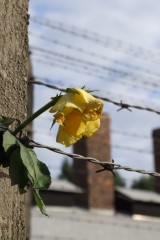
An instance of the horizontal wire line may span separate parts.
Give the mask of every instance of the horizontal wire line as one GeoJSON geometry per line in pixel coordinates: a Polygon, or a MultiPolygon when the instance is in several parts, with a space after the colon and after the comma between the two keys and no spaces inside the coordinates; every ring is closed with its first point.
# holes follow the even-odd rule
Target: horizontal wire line
{"type": "MultiPolygon", "coordinates": [[[[137,98],[136,98],[132,96],[125,95],[125,96],[116,92],[106,91],[105,92],[106,95],[111,96],[111,98],[115,98],[124,99],[124,97],[127,98],[129,98],[129,100],[136,101],[137,101],[137,100],[146,105],[150,104],[152,105],[152,109],[154,105],[155,108],[160,106],[156,105],[157,103],[158,102],[151,101],[147,102],[145,99],[137,98]],[[114,95],[115,93],[115,97],[114,95]]],[[[56,79],[52,80],[44,77],[35,76],[32,80],[45,81],[45,83],[50,84],[56,84],[56,85],[58,84],[62,86],[63,85],[64,87],[64,83],[63,83],[59,80],[54,80],[56,79]]],[[[68,85],[67,87],[69,87],[68,85]]],[[[126,99],[125,101],[127,101],[126,99]]],[[[139,105],[138,103],[137,105],[139,105]]]]}
{"type": "Polygon", "coordinates": [[[85,40],[89,40],[105,47],[109,47],[116,51],[119,51],[137,58],[141,58],[141,59],[156,63],[158,63],[160,58],[160,54],[158,53],[154,53],[153,50],[147,50],[143,48],[138,46],[134,46],[133,44],[124,43],[123,41],[114,39],[114,38],[107,36],[103,36],[103,40],[100,35],[94,32],[93,32],[86,30],[82,30],[82,33],[77,27],[73,27],[73,26],[67,29],[67,27],[63,24],[65,23],[59,23],[57,26],[55,21],[52,22],[47,20],[41,19],[40,21],[38,17],[33,17],[32,16],[31,21],[37,24],[45,26],[71,35],[75,37],[79,37],[85,39],[85,40]]]}
{"type": "MultiPolygon", "coordinates": [[[[89,76],[94,76],[92,77],[100,79],[102,80],[113,81],[117,83],[117,84],[121,84],[123,83],[127,85],[133,85],[140,88],[141,86],[132,83],[128,83],[127,81],[121,79],[121,82],[116,82],[117,79],[111,78],[111,77],[109,78],[106,74],[106,76],[97,74],[99,71],[96,72],[96,69],[91,68],[87,66],[80,66],[74,63],[71,63],[71,64],[60,59],[55,59],[51,61],[40,59],[35,58],[37,56],[33,56],[34,58],[34,61],[44,64],[49,65],[60,68],[74,72],[82,74],[89,76]]],[[[146,89],[149,90],[149,88],[146,89]]],[[[144,88],[143,86],[142,88],[144,88]]]]}
{"type": "Polygon", "coordinates": [[[83,53],[92,57],[94,57],[98,58],[102,60],[106,60],[111,62],[117,65],[124,66],[122,67],[130,68],[132,70],[137,70],[143,73],[143,74],[147,74],[155,77],[160,77],[160,73],[156,73],[147,69],[144,69],[138,66],[131,65],[127,63],[122,62],[118,60],[110,58],[111,57],[106,56],[90,51],[87,50],[81,47],[76,47],[70,44],[64,43],[55,39],[48,38],[48,37],[36,34],[32,32],[29,33],[29,34],[34,37],[50,42],[54,44],[59,45],[64,47],[78,52],[83,53]]]}
{"type": "Polygon", "coordinates": [[[47,65],[52,66],[58,68],[59,68],[73,72],[80,73],[78,74],[83,74],[89,76],[94,76],[92,77],[97,78],[103,80],[112,81],[112,83],[118,84],[122,85],[123,82],[123,85],[130,86],[143,89],[150,91],[152,91],[159,94],[160,93],[160,89],[159,91],[157,87],[156,89],[154,88],[148,87],[145,85],[146,86],[141,86],[131,82],[128,82],[127,79],[120,79],[120,81],[117,79],[112,77],[112,78],[108,76],[100,75],[94,75],[96,74],[91,71],[93,70],[86,67],[80,69],[79,67],[77,68],[75,67],[75,63],[73,67],[72,64],[64,63],[62,65],[62,61],[58,60],[58,63],[56,63],[57,59],[53,62],[52,62],[45,60],[34,58],[34,61],[38,63],[47,65]]]}
{"type": "MultiPolygon", "coordinates": [[[[122,131],[111,129],[110,133],[111,132],[113,134],[120,135],[128,137],[136,138],[141,139],[150,140],[150,136],[137,134],[127,132],[123,131],[122,131]]],[[[38,133],[44,135],[48,135],[53,136],[52,133],[45,131],[40,131],[39,133],[39,130],[35,130],[27,129],[28,132],[34,133],[38,133]]],[[[42,118],[42,119],[50,121],[53,119],[51,118],[42,118]]],[[[158,139],[160,140],[159,137],[158,139]]]]}
{"type": "MultiPolygon", "coordinates": [[[[96,164],[104,168],[102,170],[110,171],[117,170],[122,170],[136,172],[142,174],[144,174],[156,177],[160,177],[160,173],[148,171],[143,170],[139,169],[135,169],[128,166],[123,166],[119,164],[116,164],[112,162],[107,162],[101,161],[95,158],[89,157],[85,157],[81,155],[75,154],[70,153],[62,151],[62,150],[57,148],[46,146],[48,145],[43,145],[32,140],[30,140],[29,146],[31,147],[44,148],[56,153],[67,156],[74,159],[83,160],[87,161],[91,163],[96,164]]],[[[100,170],[101,172],[101,169],[100,170]]]]}
{"type": "MultiPolygon", "coordinates": [[[[86,63],[79,62],[78,64],[78,62],[71,59],[68,59],[64,57],[60,56],[57,56],[53,55],[55,56],[46,55],[42,53],[38,54],[34,52],[33,57],[39,57],[44,59],[44,61],[47,60],[47,61],[50,60],[53,62],[57,61],[59,63],[63,63],[68,65],[72,67],[77,67],[75,68],[81,69],[85,71],[91,71],[90,73],[101,74],[103,74],[101,73],[106,74],[106,72],[110,72],[110,70],[104,70],[98,67],[85,64],[86,63]]],[[[116,74],[118,73],[112,73],[112,72],[110,73],[118,75],[116,74]]]]}
{"type": "Polygon", "coordinates": [[[81,59],[76,58],[68,55],[66,55],[62,53],[60,53],[39,47],[31,46],[31,52],[32,50],[32,49],[38,51],[46,53],[53,56],[58,56],[64,58],[68,60],[70,60],[80,63],[92,66],[94,67],[104,69],[102,70],[113,72],[114,74],[118,74],[122,76],[126,76],[130,75],[130,73],[110,67],[108,67],[105,65],[98,64],[93,62],[81,59]]]}
{"type": "MultiPolygon", "coordinates": [[[[74,173],[72,172],[77,173],[79,173],[83,175],[88,173],[92,173],[94,172],[95,174],[95,171],[87,170],[82,170],[68,169],[64,169],[66,170],[62,169],[62,167],[63,165],[57,167],[56,165],[54,168],[54,165],[49,165],[46,163],[48,168],[51,170],[52,170],[62,173],[62,171],[66,173],[74,173]]],[[[132,182],[135,180],[139,180],[136,178],[134,178],[132,179],[125,176],[125,179],[122,175],[123,180],[127,182],[129,181],[132,182]]],[[[115,169],[116,172],[114,173],[116,174],[118,170],[115,169]]],[[[153,184],[149,182],[148,184],[151,185],[153,184]]]]}
{"type": "MultiPolygon", "coordinates": [[[[150,151],[143,149],[133,148],[129,146],[125,146],[117,144],[113,144],[107,143],[107,146],[111,146],[109,147],[122,150],[128,151],[137,152],[141,154],[154,154],[152,153],[154,152],[150,151]]],[[[37,134],[50,137],[53,137],[52,133],[44,132],[37,130],[29,130],[31,129],[27,130],[28,133],[32,133],[35,134],[33,133],[37,134]]]]}
{"type": "MultiPolygon", "coordinates": [[[[96,75],[89,69],[88,71],[88,67],[84,67],[83,69],[76,68],[75,65],[73,67],[70,63],[68,66],[68,63],[62,64],[62,61],[58,61],[58,63],[54,61],[55,62],[51,62],[44,60],[34,58],[34,61],[38,63],[43,64],[50,66],[52,66],[56,68],[60,68],[65,70],[89,76],[103,80],[112,81],[117,84],[122,85],[122,83],[129,86],[140,88],[148,90],[152,90],[151,89],[146,87],[147,86],[140,86],[135,84],[129,83],[124,80],[121,80],[121,82],[115,80],[117,79],[112,78],[108,78],[108,76],[100,75],[96,75]]],[[[157,91],[153,89],[152,91],[159,93],[160,93],[157,89],[157,91]]]]}
{"type": "Polygon", "coordinates": [[[114,130],[112,128],[111,133],[116,134],[117,134],[130,137],[137,138],[145,139],[149,139],[150,137],[146,135],[142,135],[133,133],[129,133],[124,131],[114,130]]]}
{"type": "MultiPolygon", "coordinates": [[[[150,140],[151,137],[148,135],[142,135],[134,133],[131,133],[115,129],[111,129],[110,131],[112,134],[116,134],[129,137],[142,139],[149,140],[150,140]]],[[[28,128],[27,127],[27,131],[33,133],[39,133],[44,135],[48,135],[52,136],[52,133],[51,132],[43,131],[35,130],[28,128]]],[[[44,118],[46,117],[42,117],[40,118],[46,120],[50,121],[52,120],[52,116],[50,119],[50,117],[44,118]]],[[[156,139],[160,141],[160,139],[158,138],[156,139]]]]}
{"type": "MultiPolygon", "coordinates": [[[[96,64],[92,65],[91,61],[89,64],[86,62],[82,60],[79,61],[79,59],[72,59],[72,57],[65,55],[61,56],[57,56],[54,54],[52,55],[52,53],[51,51],[46,54],[44,54],[45,51],[40,54],[34,53],[34,56],[36,56],[44,58],[44,60],[48,60],[49,59],[53,61],[54,60],[58,61],[59,62],[63,62],[66,64],[87,70],[92,70],[92,72],[98,73],[102,73],[103,70],[105,74],[108,71],[121,77],[125,77],[125,79],[123,79],[128,84],[134,85],[133,84],[133,82],[131,83],[126,80],[136,81],[140,83],[141,84],[147,85],[150,87],[160,88],[160,84],[153,82],[148,81],[142,76],[141,75],[135,76],[132,73],[122,72],[120,74],[117,72],[113,72],[113,70],[118,71],[120,70],[112,69],[114,70],[108,69],[104,69],[99,65],[96,66],[96,64]],[[87,66],[85,65],[89,65],[89,67],[87,66]],[[70,61],[71,63],[68,62],[70,61]],[[125,75],[120,75],[123,74],[125,75]],[[125,76],[130,76],[128,77],[125,76]],[[53,56],[49,56],[51,55],[53,56]]],[[[118,79],[112,79],[115,81],[118,79]]],[[[143,86],[135,85],[141,87],[143,86]]],[[[121,79],[120,80],[122,83],[122,79],[121,79]]]]}
{"type": "MultiPolygon", "coordinates": [[[[155,113],[159,115],[160,113],[160,111],[155,110],[151,108],[139,106],[137,105],[131,105],[126,103],[114,101],[108,98],[102,97],[95,95],[93,95],[93,96],[102,100],[113,104],[120,107],[120,109],[118,109],[118,111],[124,109],[126,109],[130,111],[132,110],[129,108],[133,108],[135,109],[147,111],[155,113]]],[[[53,85],[42,83],[44,82],[38,81],[29,81],[29,84],[35,84],[45,86],[53,89],[58,90],[62,92],[66,92],[67,91],[63,88],[60,88],[53,85]]]]}
{"type": "MultiPolygon", "coordinates": [[[[68,67],[73,68],[73,66],[76,67],[80,68],[85,71],[89,70],[90,71],[89,74],[93,74],[93,72],[102,74],[106,73],[106,71],[119,77],[123,77],[123,79],[118,79],[118,81],[129,85],[133,85],[137,87],[146,88],[147,90],[151,90],[151,89],[155,90],[155,88],[160,88],[160,84],[156,83],[153,82],[153,83],[146,80],[140,76],[134,76],[133,74],[120,70],[118,70],[114,68],[106,67],[105,65],[95,64],[94,62],[86,61],[82,59],[80,59],[56,52],[51,51],[43,48],[36,47],[32,47],[30,48],[43,54],[41,55],[40,53],[40,55],[34,52],[34,58],[37,54],[39,58],[44,58],[44,61],[49,59],[50,60],[55,61],[53,62],[57,61],[57,62],[67,64],[68,67]],[[139,85],[136,84],[132,82],[128,82],[128,80],[133,81],[135,81],[141,84],[145,84],[143,86],[139,85]],[[147,85],[148,87],[145,86],[147,85]]],[[[114,81],[117,81],[117,78],[113,78],[110,80],[114,81]]],[[[105,76],[101,76],[105,79],[108,78],[105,76]]],[[[51,64],[52,62],[48,62],[48,64],[51,64]]]]}

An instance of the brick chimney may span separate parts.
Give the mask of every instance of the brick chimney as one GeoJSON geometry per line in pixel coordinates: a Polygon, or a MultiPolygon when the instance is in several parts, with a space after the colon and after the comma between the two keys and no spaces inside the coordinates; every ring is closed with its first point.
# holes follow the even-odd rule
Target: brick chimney
{"type": "MultiPolygon", "coordinates": [[[[155,171],[159,173],[160,173],[160,129],[155,129],[153,132],[152,137],[153,135],[153,147],[154,155],[155,171]]],[[[155,180],[155,191],[159,193],[160,193],[160,178],[158,177],[156,177],[155,180]]]]}
{"type": "MultiPolygon", "coordinates": [[[[114,210],[114,178],[111,172],[103,171],[105,172],[95,173],[97,169],[100,169],[101,167],[91,163],[85,161],[79,160],[74,160],[73,173],[74,179],[74,183],[79,186],[85,191],[84,194],[75,199],[77,205],[82,206],[88,208],[103,209],[110,210],[114,210]]],[[[83,138],[74,145],[74,153],[80,154],[86,156],[94,157],[102,161],[111,161],[110,137],[110,120],[109,116],[105,114],[101,119],[101,127],[92,137],[88,138],[83,138]]]]}

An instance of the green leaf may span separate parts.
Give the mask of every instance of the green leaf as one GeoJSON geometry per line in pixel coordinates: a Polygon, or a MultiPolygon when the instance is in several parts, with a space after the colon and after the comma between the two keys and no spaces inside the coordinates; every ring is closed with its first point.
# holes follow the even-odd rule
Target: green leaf
{"type": "Polygon", "coordinates": [[[45,206],[39,194],[39,191],[35,189],[33,189],[34,197],[38,207],[39,207],[40,210],[42,214],[46,215],[47,216],[48,216],[45,209],[45,206]]]}
{"type": "Polygon", "coordinates": [[[10,148],[16,145],[17,144],[17,140],[16,137],[15,137],[8,131],[6,131],[3,135],[3,147],[6,153],[9,149],[10,148]]]}
{"type": "MultiPolygon", "coordinates": [[[[26,169],[28,178],[32,184],[33,188],[38,189],[47,189],[51,183],[51,180],[50,173],[46,165],[42,162],[38,160],[36,155],[32,149],[26,147],[18,140],[8,131],[6,131],[3,136],[3,145],[5,152],[8,152],[11,148],[13,151],[13,147],[17,146],[16,145],[20,147],[20,152],[18,157],[18,149],[16,152],[16,158],[20,160],[18,161],[21,161],[26,169]]],[[[12,155],[13,154],[9,154],[9,157],[11,157],[12,155]]],[[[12,161],[13,161],[13,157],[12,156],[12,161]]]]}
{"type": "Polygon", "coordinates": [[[36,155],[32,149],[27,148],[22,144],[18,141],[18,145],[20,146],[20,154],[22,161],[28,172],[28,176],[32,184],[33,188],[38,189],[47,189],[51,183],[51,180],[50,173],[46,165],[42,162],[38,160],[36,155]]]}
{"type": "Polygon", "coordinates": [[[25,187],[29,185],[29,179],[27,174],[27,170],[24,165],[21,159],[20,154],[20,150],[19,146],[11,152],[9,156],[10,160],[9,172],[11,180],[11,185],[18,185],[21,193],[27,192],[24,189],[25,187]]]}
{"type": "Polygon", "coordinates": [[[4,116],[0,116],[0,123],[7,127],[11,125],[16,119],[12,118],[9,118],[4,116]]]}
{"type": "Polygon", "coordinates": [[[25,192],[24,189],[27,185],[28,187],[29,179],[27,174],[27,170],[24,165],[21,159],[20,152],[20,148],[18,145],[18,140],[8,131],[6,131],[3,135],[3,147],[5,151],[6,152],[8,153],[9,161],[9,172],[11,180],[11,185],[15,185],[17,184],[19,188],[21,193],[25,192]]]}
{"type": "Polygon", "coordinates": [[[32,149],[26,147],[14,136],[8,131],[6,131],[3,135],[3,147],[4,149],[8,154],[10,164],[9,165],[9,170],[11,181],[11,185],[13,185],[17,184],[21,193],[25,193],[25,187],[29,185],[30,182],[32,185],[36,202],[39,208],[42,213],[43,214],[47,215],[46,213],[44,204],[39,194],[38,189],[47,189],[51,183],[51,178],[50,173],[46,165],[42,162],[38,160],[36,155],[32,149]]]}

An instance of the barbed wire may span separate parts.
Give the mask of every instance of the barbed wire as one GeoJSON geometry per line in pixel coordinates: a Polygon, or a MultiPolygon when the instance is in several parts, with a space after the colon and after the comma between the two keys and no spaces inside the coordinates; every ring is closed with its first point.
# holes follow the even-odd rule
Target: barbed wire
{"type": "MultiPolygon", "coordinates": [[[[150,90],[152,89],[145,87],[147,86],[140,86],[133,83],[129,83],[127,82],[123,79],[121,79],[121,82],[117,81],[112,77],[113,78],[107,76],[101,75],[96,75],[96,74],[92,72],[87,70],[88,68],[89,67],[85,67],[82,69],[76,68],[70,64],[71,65],[66,64],[62,64],[62,61],[54,62],[50,62],[48,61],[35,58],[34,57],[34,61],[38,63],[43,64],[54,67],[59,68],[73,72],[80,74],[82,74],[93,77],[97,79],[97,78],[102,80],[113,81],[112,83],[116,83],[117,84],[122,85],[122,83],[127,86],[128,85],[132,86],[133,87],[141,88],[143,89],[150,90]]],[[[158,90],[153,89],[152,91],[157,92],[155,93],[160,93],[158,90]]]]}
{"type": "Polygon", "coordinates": [[[32,47],[31,45],[31,49],[40,52],[44,54],[40,56],[46,57],[44,58],[48,59],[49,56],[51,59],[55,59],[55,57],[59,57],[62,62],[62,58],[63,59],[67,61],[71,61],[73,65],[74,62],[76,65],[79,64],[91,67],[92,69],[98,71],[99,68],[101,72],[104,71],[104,72],[108,71],[119,76],[128,77],[127,79],[136,81],[141,82],[146,85],[150,85],[154,87],[160,87],[160,84],[153,82],[148,81],[142,74],[136,75],[132,74],[134,73],[126,72],[126,71],[114,68],[108,67],[105,65],[98,64],[94,62],[88,61],[87,61],[83,59],[76,58],[68,55],[57,52],[42,48],[43,47],[32,47]],[[47,55],[44,55],[45,54],[47,55]]]}
{"type": "MultiPolygon", "coordinates": [[[[150,136],[148,135],[144,135],[140,134],[132,133],[127,132],[115,129],[112,129],[110,130],[111,134],[116,134],[133,138],[143,139],[146,140],[150,140],[150,136]]],[[[45,135],[53,136],[51,132],[47,131],[42,131],[38,129],[39,130],[28,129],[27,127],[27,131],[31,132],[32,133],[36,133],[40,134],[45,135]]],[[[53,117],[42,117],[41,115],[40,119],[51,121],[53,120],[53,117]]],[[[157,140],[160,140],[158,137],[157,140]]]]}
{"type": "MultiPolygon", "coordinates": [[[[150,140],[151,137],[149,135],[139,134],[138,134],[131,132],[132,133],[116,129],[112,129],[110,130],[111,134],[116,134],[129,137],[134,138],[149,140],[150,140]]],[[[53,136],[51,132],[49,130],[48,132],[46,131],[36,130],[34,128],[34,130],[28,127],[27,126],[27,131],[33,133],[38,133],[44,135],[48,135],[53,136]]],[[[53,117],[48,117],[40,116],[40,119],[49,120],[47,121],[52,121],[53,119],[53,117]]],[[[160,141],[160,139],[158,138],[153,138],[155,139],[160,141]]]]}
{"type": "Polygon", "coordinates": [[[89,62],[69,56],[55,52],[55,54],[51,51],[44,49],[32,48],[34,49],[42,52],[42,55],[37,54],[34,53],[33,57],[37,57],[44,58],[44,60],[38,59],[33,59],[40,63],[42,63],[55,66],[76,72],[91,76],[97,77],[103,80],[111,81],[120,84],[130,85],[134,87],[141,88],[158,92],[157,88],[158,89],[160,88],[160,84],[156,83],[152,83],[146,80],[141,79],[141,76],[135,76],[129,73],[119,70],[117,70],[113,68],[109,68],[105,66],[98,65],[94,63],[89,62]],[[105,70],[106,71],[113,75],[112,77],[107,75],[106,74],[105,70]],[[144,85],[142,85],[136,84],[135,81],[139,83],[144,85]],[[45,55],[44,53],[50,54],[48,55],[50,56],[45,55]],[[51,59],[53,61],[47,61],[51,59]],[[97,74],[101,74],[102,75],[97,75],[97,74]],[[56,62],[58,62],[58,66],[57,64],[56,62]]]}
{"type": "MultiPolygon", "coordinates": [[[[57,56],[51,52],[48,54],[44,54],[43,52],[39,54],[38,54],[34,52],[34,56],[37,56],[41,58],[44,58],[44,60],[50,60],[55,61],[66,64],[72,67],[77,67],[84,70],[88,70],[93,72],[103,74],[101,73],[106,74],[106,71],[119,77],[119,76],[124,78],[122,79],[118,79],[120,81],[126,84],[134,85],[138,87],[143,87],[147,85],[151,88],[160,88],[160,84],[159,84],[155,82],[151,82],[147,80],[146,79],[144,76],[140,75],[134,75],[131,73],[125,72],[123,71],[117,72],[120,71],[113,68],[111,69],[102,69],[100,64],[99,66],[95,64],[88,63],[82,60],[80,60],[76,58],[72,59],[72,57],[65,55],[61,56],[57,56]],[[143,86],[139,85],[136,84],[132,82],[128,82],[127,80],[135,81],[141,84],[145,84],[143,86]],[[114,70],[116,71],[111,71],[114,70]]],[[[112,77],[112,81],[117,81],[117,79],[118,78],[113,79],[112,77]]]]}
{"type": "MultiPolygon", "coordinates": [[[[83,53],[92,57],[94,57],[98,58],[102,60],[106,60],[111,62],[117,65],[118,65],[128,68],[126,69],[130,68],[132,70],[137,70],[143,73],[144,74],[148,74],[155,77],[160,77],[160,73],[155,72],[148,70],[150,69],[145,69],[138,66],[134,66],[127,63],[122,62],[116,59],[111,58],[107,56],[90,51],[87,50],[81,47],[76,47],[70,44],[64,43],[58,40],[46,37],[46,36],[39,35],[32,32],[29,32],[30,35],[37,38],[42,39],[42,40],[50,42],[54,44],[59,45],[64,47],[78,52],[83,53]]],[[[153,78],[149,79],[152,80],[152,79],[153,78]]]]}
{"type": "Polygon", "coordinates": [[[89,61],[77,58],[61,53],[54,51],[42,48],[43,47],[31,46],[31,51],[34,50],[41,52],[42,52],[46,53],[50,55],[59,57],[64,58],[64,59],[73,61],[83,64],[88,65],[92,67],[99,68],[103,70],[111,72],[115,74],[118,74],[122,76],[127,76],[131,74],[124,71],[110,67],[107,67],[109,66],[99,64],[89,61]]]}
{"type": "MultiPolygon", "coordinates": [[[[34,58],[34,61],[38,63],[43,64],[57,68],[59,68],[73,72],[83,74],[89,76],[91,76],[95,78],[95,77],[102,80],[107,80],[107,77],[105,77],[101,75],[96,76],[95,74],[90,71],[86,71],[86,68],[82,69],[84,70],[77,68],[76,68],[73,66],[65,64],[62,64],[61,61],[58,61],[58,63],[54,62],[50,62],[45,60],[34,58]]],[[[120,82],[119,84],[121,84],[120,82]]]]}
{"type": "Polygon", "coordinates": [[[160,58],[160,54],[151,50],[147,50],[142,47],[133,45],[133,44],[123,42],[125,41],[115,39],[109,36],[101,36],[100,34],[86,30],[81,30],[76,27],[72,26],[67,26],[63,23],[54,21],[55,22],[52,22],[46,19],[41,19],[41,20],[37,17],[31,17],[31,21],[40,25],[42,25],[48,27],[52,29],[55,29],[64,33],[70,34],[71,35],[75,37],[80,37],[86,40],[89,40],[105,47],[108,47],[114,49],[112,50],[123,52],[137,58],[137,57],[148,61],[157,63],[158,62],[160,58]]]}
{"type": "MultiPolygon", "coordinates": [[[[153,154],[153,152],[149,150],[143,149],[135,148],[128,146],[124,145],[114,144],[106,143],[107,146],[117,149],[128,151],[136,152],[142,154],[151,154],[149,155],[153,154]]],[[[29,133],[33,133],[45,136],[53,137],[53,134],[49,132],[39,130],[35,130],[27,129],[28,134],[29,133]]]]}
{"type": "MultiPolygon", "coordinates": [[[[118,75],[118,73],[114,73],[109,70],[105,70],[101,69],[100,68],[95,66],[87,65],[85,63],[79,62],[79,63],[71,59],[67,59],[67,57],[58,56],[54,55],[54,56],[47,55],[43,53],[40,53],[40,54],[36,52],[36,54],[34,51],[33,57],[38,57],[44,61],[48,61],[45,63],[49,63],[48,60],[50,60],[52,61],[50,63],[53,63],[58,62],[58,64],[65,64],[65,66],[69,66],[67,67],[77,71],[78,69],[81,73],[85,74],[86,72],[88,76],[89,73],[90,75],[94,73],[94,77],[95,76],[98,74],[104,74],[105,76],[99,75],[106,79],[108,79],[108,75],[107,77],[106,75],[106,72],[113,75],[114,74],[118,75]]],[[[113,78],[112,76],[112,80],[114,80],[113,78]]]]}
{"type": "Polygon", "coordinates": [[[44,148],[56,153],[67,156],[74,159],[83,160],[87,161],[94,164],[98,165],[102,167],[102,169],[95,171],[98,173],[104,171],[109,171],[113,172],[113,170],[123,170],[127,171],[136,172],[142,174],[144,174],[156,177],[160,177],[160,173],[147,171],[139,169],[135,169],[128,166],[123,166],[119,164],[114,163],[113,160],[110,162],[101,161],[95,158],[89,157],[85,157],[81,155],[77,154],[70,153],[63,151],[60,149],[52,147],[38,143],[32,140],[30,140],[29,147],[31,147],[44,148]]]}
{"type": "Polygon", "coordinates": [[[149,87],[145,85],[141,86],[136,84],[132,82],[128,82],[127,79],[117,79],[112,77],[101,75],[97,75],[91,71],[88,71],[88,67],[82,67],[81,69],[77,68],[75,68],[75,64],[68,64],[67,62],[64,64],[61,63],[64,61],[58,60],[57,59],[55,60],[59,62],[57,64],[54,60],[54,62],[52,62],[45,60],[34,58],[34,61],[41,64],[49,65],[53,67],[60,68],[65,70],[69,70],[69,71],[78,73],[82,74],[103,80],[112,81],[112,83],[114,83],[122,85],[122,84],[126,86],[130,86],[143,89],[143,90],[152,91],[159,94],[160,92],[157,87],[156,89],[149,86],[149,87]]]}
{"type": "MultiPolygon", "coordinates": [[[[134,108],[135,109],[147,111],[155,113],[159,115],[160,113],[160,111],[158,111],[154,109],[146,107],[144,107],[136,105],[131,105],[126,103],[114,101],[108,98],[102,97],[95,95],[93,95],[93,96],[102,100],[113,104],[119,107],[121,107],[116,111],[119,111],[123,109],[127,109],[128,111],[132,111],[131,108],[134,108]]],[[[53,89],[58,90],[62,92],[66,92],[66,90],[62,88],[60,88],[56,86],[48,84],[46,84],[40,81],[29,81],[29,84],[36,84],[48,87],[53,89]]]]}
{"type": "Polygon", "coordinates": [[[140,134],[133,133],[129,133],[124,131],[111,129],[111,133],[115,134],[119,134],[125,136],[136,138],[147,139],[149,139],[149,136],[140,134]]]}
{"type": "MultiPolygon", "coordinates": [[[[105,95],[110,96],[112,97],[110,98],[118,99],[116,98],[120,99],[124,99],[126,101],[130,100],[136,102],[137,100],[137,105],[139,105],[139,101],[142,105],[142,103],[146,105],[146,106],[150,105],[155,108],[159,108],[159,105],[155,105],[157,104],[157,101],[148,101],[148,102],[144,99],[140,98],[136,98],[130,95],[126,95],[120,94],[116,92],[112,92],[107,90],[106,92],[105,90],[105,95]]],[[[35,75],[37,76],[33,76],[35,77],[31,79],[33,80],[42,81],[50,86],[50,84],[53,85],[51,84],[56,84],[56,85],[58,84],[64,87],[64,82],[61,81],[63,80],[58,80],[54,79],[54,80],[39,76],[35,75]]],[[[68,87],[69,87],[69,85],[65,86],[68,87]]]]}
{"type": "MultiPolygon", "coordinates": [[[[64,169],[63,167],[63,163],[65,160],[64,158],[62,161],[62,165],[60,166],[49,165],[46,163],[48,168],[51,170],[53,170],[59,172],[60,174],[63,173],[71,174],[75,173],[79,174],[84,175],[88,173],[95,173],[95,171],[86,169],[86,170],[73,169],[73,161],[70,166],[72,167],[69,169],[64,169]]],[[[132,179],[133,178],[126,177],[126,176],[124,177],[120,175],[125,182],[125,183],[128,182],[126,183],[130,182],[131,183],[138,180],[140,179],[138,178],[137,177],[132,179]]],[[[148,185],[151,186],[152,186],[152,182],[148,182],[148,185]]],[[[115,172],[115,176],[118,172],[118,170],[114,170],[115,172]]],[[[63,178],[59,178],[59,177],[58,175],[58,179],[61,179],[63,178]]],[[[160,184],[157,185],[160,186],[160,184]]],[[[148,177],[147,175],[146,177],[148,177]]],[[[117,186],[118,188],[118,185],[117,186]]]]}
{"type": "MultiPolygon", "coordinates": [[[[61,69],[67,70],[78,73],[82,74],[103,80],[111,81],[115,81],[117,80],[112,77],[109,78],[108,75],[105,75],[105,76],[101,74],[102,75],[97,75],[96,69],[91,69],[90,67],[86,66],[80,66],[74,63],[71,64],[66,61],[65,64],[63,60],[57,59],[55,57],[54,61],[51,62],[45,59],[46,60],[34,58],[37,56],[33,56],[35,61],[38,63],[54,66],[53,67],[63,68],[61,69]]],[[[133,85],[137,87],[139,87],[141,86],[131,83],[128,84],[128,81],[126,84],[126,81],[121,79],[121,82],[117,82],[115,83],[121,84],[123,83],[127,85],[133,85]]],[[[147,89],[148,91],[148,88],[147,89]]]]}
{"type": "Polygon", "coordinates": [[[133,148],[129,146],[123,146],[118,144],[114,144],[112,145],[111,146],[111,147],[122,150],[125,150],[135,152],[142,154],[153,154],[153,152],[148,150],[144,149],[133,148]]]}

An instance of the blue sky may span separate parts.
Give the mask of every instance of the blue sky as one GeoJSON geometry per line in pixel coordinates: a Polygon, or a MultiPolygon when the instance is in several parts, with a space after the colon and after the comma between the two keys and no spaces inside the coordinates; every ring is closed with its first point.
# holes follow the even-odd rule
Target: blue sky
{"type": "MultiPolygon", "coordinates": [[[[84,85],[89,88],[98,89],[97,95],[101,96],[108,97],[119,102],[122,100],[127,103],[132,104],[151,107],[160,110],[160,90],[156,87],[152,86],[154,83],[159,84],[159,77],[154,75],[160,73],[159,67],[160,53],[160,32],[159,28],[160,16],[159,12],[160,8],[160,1],[144,0],[116,0],[112,1],[106,0],[89,0],[85,1],[61,0],[57,1],[43,0],[36,1],[30,0],[30,15],[42,21],[47,19],[53,24],[57,24],[62,23],[65,28],[72,28],[72,26],[82,32],[84,29],[91,32],[88,34],[96,33],[101,40],[107,39],[107,44],[98,43],[53,29],[48,28],[30,21],[29,32],[29,41],[31,47],[41,47],[51,52],[51,51],[94,63],[96,65],[104,66],[124,71],[131,75],[129,77],[117,76],[110,72],[98,67],[96,69],[92,67],[89,72],[93,74],[77,73],[71,70],[63,69],[59,67],[38,63],[36,59],[39,59],[57,64],[57,61],[64,65],[69,64],[63,59],[56,60],[54,55],[51,59],[42,53],[32,49],[32,55],[33,71],[35,76],[57,81],[52,83],[62,87],[76,86],[80,87],[84,85]],[[93,56],[67,48],[59,44],[52,44],[32,35],[34,34],[59,41],[61,43],[70,45],[75,48],[81,48],[85,51],[94,53],[100,57],[93,56]],[[107,80],[112,77],[115,80],[107,80]],[[103,75],[103,79],[99,77],[103,75]],[[149,84],[145,84],[146,80],[149,84]],[[134,84],[138,86],[134,88],[134,84]]],[[[112,145],[117,145],[150,151],[152,151],[152,130],[159,127],[160,117],[153,113],[143,111],[135,110],[131,112],[124,110],[117,113],[117,107],[109,103],[105,103],[104,111],[110,115],[111,119],[111,129],[115,131],[128,132],[126,133],[145,135],[147,138],[135,138],[115,133],[111,134],[112,145]]],[[[153,155],[124,150],[112,147],[112,156],[116,163],[133,167],[149,170],[154,170],[153,155]]],[[[50,133],[51,117],[49,113],[46,113],[37,119],[34,125],[36,133],[34,137],[37,141],[69,151],[73,150],[70,148],[66,149],[55,141],[57,126],[50,133]]],[[[53,178],[57,176],[63,157],[46,151],[42,151],[38,150],[39,157],[55,170],[52,171],[53,178]]],[[[34,106],[35,110],[51,99],[57,92],[40,86],[35,86],[35,102],[34,106]]],[[[139,174],[120,171],[128,182],[140,176],[139,174]]],[[[81,63],[78,69],[84,70],[81,63]]],[[[73,62],[69,65],[73,67],[73,62]]]]}

